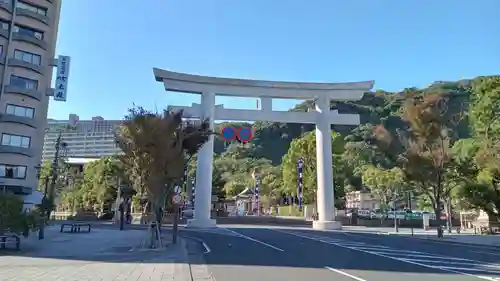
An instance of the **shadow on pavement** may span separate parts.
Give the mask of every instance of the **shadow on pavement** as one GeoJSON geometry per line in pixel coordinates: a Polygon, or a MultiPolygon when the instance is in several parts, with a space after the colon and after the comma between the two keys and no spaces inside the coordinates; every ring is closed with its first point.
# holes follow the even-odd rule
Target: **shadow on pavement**
{"type": "Polygon", "coordinates": [[[296,227],[267,228],[250,226],[231,228],[220,227],[208,230],[196,230],[182,229],[180,233],[183,238],[177,245],[171,244],[171,227],[164,226],[162,232],[162,240],[166,242],[166,247],[158,250],[145,250],[143,245],[148,235],[147,228],[143,226],[129,226],[123,231],[119,231],[115,225],[105,224],[94,224],[91,233],[60,233],[58,225],[46,229],[46,239],[38,241],[35,233],[25,241],[22,251],[0,251],[0,258],[9,258],[8,264],[29,265],[57,260],[61,262],[78,261],[113,263],[164,263],[168,261],[188,262],[193,265],[207,264],[213,274],[219,276],[231,276],[231,278],[215,278],[219,280],[234,280],[235,276],[244,275],[262,276],[262,280],[322,280],[327,277],[311,277],[310,274],[324,274],[326,267],[348,272],[365,280],[397,280],[414,278],[436,280],[474,280],[477,276],[500,277],[500,256],[487,248],[440,244],[422,239],[414,239],[395,236],[364,233],[314,231],[296,227]]]}
{"type": "Polygon", "coordinates": [[[159,262],[170,259],[175,260],[182,256],[184,250],[180,244],[172,245],[172,233],[170,228],[166,227],[163,228],[161,237],[162,243],[162,248],[156,249],[148,249],[149,235],[147,227],[143,226],[128,226],[121,232],[115,225],[102,223],[92,224],[92,228],[91,232],[80,232],[78,233],[60,232],[60,223],[49,226],[45,230],[45,238],[39,241],[37,233],[31,233],[29,237],[21,239],[21,250],[5,249],[0,250],[0,257],[5,256],[23,258],[70,260],[105,262],[126,262],[130,263],[159,262]]]}

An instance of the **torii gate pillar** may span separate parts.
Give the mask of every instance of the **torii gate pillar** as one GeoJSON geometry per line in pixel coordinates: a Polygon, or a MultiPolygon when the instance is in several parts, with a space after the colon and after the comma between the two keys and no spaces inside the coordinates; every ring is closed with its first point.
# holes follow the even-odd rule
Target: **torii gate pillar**
{"type": "MultiPolygon", "coordinates": [[[[211,77],[192,75],[168,71],[155,68],[154,72],[156,81],[164,83],[165,90],[201,94],[201,104],[194,104],[190,106],[169,106],[169,110],[183,110],[186,117],[208,119],[213,129],[215,119],[228,120],[268,121],[295,123],[307,123],[316,125],[317,183],[317,202],[319,219],[313,222],[313,229],[341,229],[341,223],[335,220],[331,128],[331,124],[356,125],[360,124],[359,115],[355,114],[339,114],[337,110],[330,111],[330,100],[360,100],[364,94],[373,87],[374,81],[347,83],[305,83],[262,81],[211,77]],[[216,95],[252,97],[261,99],[263,107],[261,111],[251,110],[227,109],[214,103],[216,95]],[[272,98],[283,98],[308,100],[315,99],[316,112],[285,112],[272,110],[272,98]]],[[[196,175],[196,190],[194,218],[188,221],[187,227],[207,228],[216,226],[215,220],[211,219],[212,178],[213,162],[214,135],[209,140],[199,151],[196,175]]]]}
{"type": "MultiPolygon", "coordinates": [[[[212,134],[206,143],[201,148],[197,155],[196,182],[196,190],[194,215],[192,220],[188,220],[187,225],[189,227],[208,228],[217,226],[215,220],[211,218],[212,181],[213,167],[214,141],[214,137],[212,134]]],[[[204,92],[201,96],[201,104],[202,118],[208,120],[211,129],[214,128],[215,93],[211,92],[204,92]]]]}
{"type": "Polygon", "coordinates": [[[334,212],[334,196],[332,152],[332,137],[331,124],[329,120],[330,103],[330,99],[326,97],[320,97],[315,103],[318,119],[316,123],[316,136],[317,178],[317,205],[319,216],[318,220],[313,221],[313,228],[318,229],[341,229],[341,222],[335,221],[334,212]]]}

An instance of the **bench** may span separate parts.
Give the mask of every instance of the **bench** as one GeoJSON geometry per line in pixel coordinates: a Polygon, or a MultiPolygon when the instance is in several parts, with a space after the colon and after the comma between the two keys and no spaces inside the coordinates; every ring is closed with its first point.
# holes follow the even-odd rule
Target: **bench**
{"type": "Polygon", "coordinates": [[[66,232],[64,231],[68,226],[70,229],[69,233],[77,233],[81,232],[82,228],[87,229],[87,233],[91,231],[91,224],[89,223],[64,223],[66,224],[62,224],[60,228],[60,232],[66,232]]]}
{"type": "Polygon", "coordinates": [[[13,238],[15,241],[15,249],[18,250],[20,249],[20,244],[21,240],[19,236],[17,234],[11,233],[13,234],[1,235],[0,236],[0,249],[7,249],[7,245],[8,245],[10,241],[11,243],[13,238]]]}

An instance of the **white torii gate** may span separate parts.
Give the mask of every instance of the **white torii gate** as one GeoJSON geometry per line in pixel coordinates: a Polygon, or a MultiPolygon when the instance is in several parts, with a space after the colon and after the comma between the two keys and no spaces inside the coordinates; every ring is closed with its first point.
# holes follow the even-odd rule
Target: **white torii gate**
{"type": "MultiPolygon", "coordinates": [[[[179,73],[153,68],[156,81],[163,82],[166,91],[172,91],[201,94],[201,104],[194,103],[190,106],[168,106],[170,110],[183,110],[186,117],[208,119],[212,129],[216,120],[270,121],[288,123],[303,123],[316,124],[317,182],[317,202],[319,219],[313,222],[313,228],[320,229],[341,229],[341,224],[335,220],[331,141],[331,124],[348,125],[357,125],[361,122],[358,114],[339,114],[337,110],[330,110],[330,101],[360,100],[364,94],[373,87],[374,81],[343,83],[313,83],[281,82],[223,78],[194,75],[179,73]],[[255,97],[261,100],[261,110],[228,109],[221,105],[215,105],[215,95],[226,96],[255,97]],[[307,100],[315,100],[316,111],[310,112],[272,111],[272,98],[307,100]]],[[[214,135],[209,140],[199,151],[196,174],[196,190],[194,218],[188,221],[187,226],[204,228],[216,226],[215,220],[211,219],[211,205],[214,135]]]]}

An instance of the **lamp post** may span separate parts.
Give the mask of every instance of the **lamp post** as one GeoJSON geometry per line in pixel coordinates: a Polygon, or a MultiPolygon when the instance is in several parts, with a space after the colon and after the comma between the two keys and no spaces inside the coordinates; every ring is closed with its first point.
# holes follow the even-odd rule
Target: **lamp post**
{"type": "Polygon", "coordinates": [[[398,194],[397,190],[395,190],[392,195],[393,207],[394,225],[394,231],[397,233],[399,231],[398,224],[396,203],[398,194]]]}
{"type": "MultiPolygon", "coordinates": [[[[41,221],[39,230],[38,235],[39,240],[45,239],[44,238],[45,215],[46,203],[46,198],[48,183],[48,177],[45,177],[45,186],[43,195],[41,203],[41,221]]],[[[41,166],[42,165],[38,164],[34,167],[36,171],[36,176],[37,180],[39,180],[41,175],[41,166]]]]}

